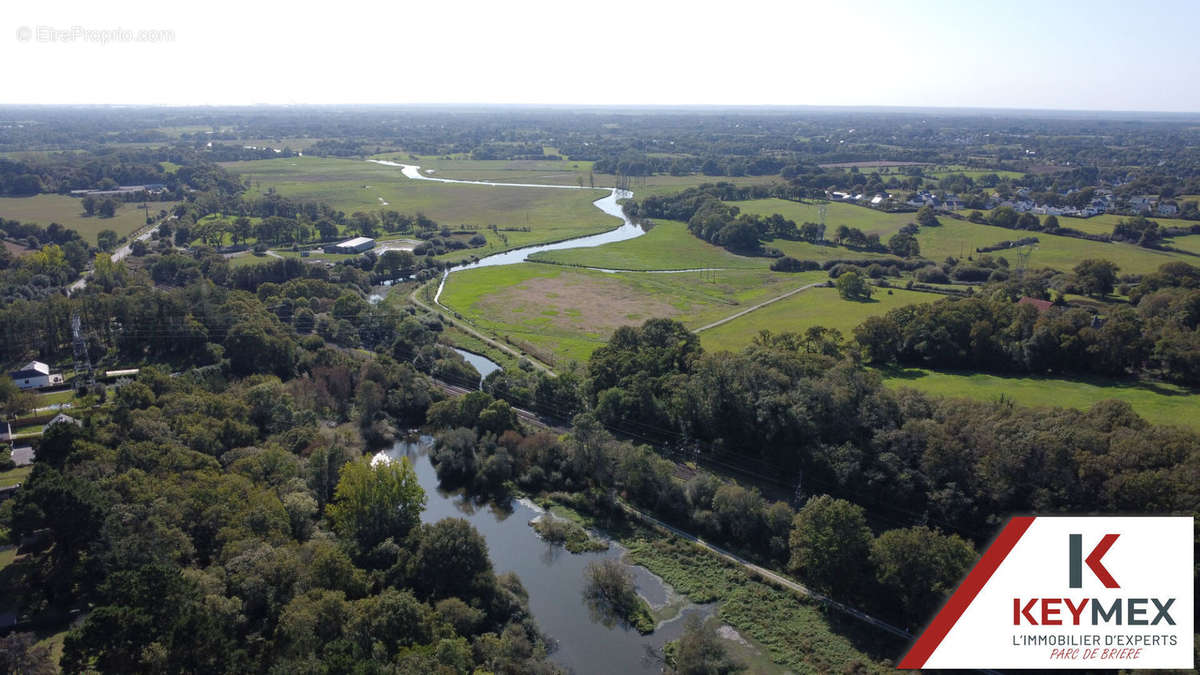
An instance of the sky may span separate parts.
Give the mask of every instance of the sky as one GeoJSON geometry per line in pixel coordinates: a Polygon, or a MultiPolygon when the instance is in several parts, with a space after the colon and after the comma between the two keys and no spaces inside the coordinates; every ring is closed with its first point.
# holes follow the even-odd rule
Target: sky
{"type": "Polygon", "coordinates": [[[1200,112],[1200,0],[1008,0],[1004,2],[922,0],[834,2],[740,0],[731,2],[657,0],[551,1],[407,0],[267,3],[251,0],[190,2],[6,0],[0,15],[0,104],[158,104],[183,105],[489,103],[509,104],[894,106],[1200,112]]]}

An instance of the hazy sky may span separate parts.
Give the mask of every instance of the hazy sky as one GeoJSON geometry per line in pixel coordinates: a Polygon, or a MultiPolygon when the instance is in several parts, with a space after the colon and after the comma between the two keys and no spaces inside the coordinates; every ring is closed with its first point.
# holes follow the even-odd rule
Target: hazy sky
{"type": "Polygon", "coordinates": [[[1200,112],[1200,0],[1028,1],[858,0],[852,3],[793,0],[684,1],[460,0],[365,2],[356,1],[265,3],[252,0],[188,2],[5,0],[0,15],[0,103],[156,103],[181,104],[324,103],[476,103],[870,105],[1180,111],[1200,112]],[[172,31],[172,35],[142,36],[139,31],[172,31]]]}

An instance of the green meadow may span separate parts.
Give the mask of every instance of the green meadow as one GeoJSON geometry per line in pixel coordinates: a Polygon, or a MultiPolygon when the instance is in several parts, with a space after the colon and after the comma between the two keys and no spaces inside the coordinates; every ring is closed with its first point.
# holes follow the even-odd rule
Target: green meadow
{"type": "MultiPolygon", "coordinates": [[[[1169,244],[1178,249],[1200,256],[1200,235],[1186,235],[1188,236],[1177,237],[1169,241],[1169,244]]],[[[1200,260],[1193,258],[1187,261],[1195,265],[1200,264],[1200,260]]]]}
{"type": "MultiPolygon", "coordinates": [[[[835,229],[841,225],[856,227],[868,234],[873,233],[878,234],[884,241],[906,224],[913,222],[914,213],[889,213],[861,206],[836,202],[824,203],[825,209],[826,237],[831,238],[835,229]]],[[[777,213],[800,224],[806,222],[821,222],[820,209],[822,203],[808,202],[802,203],[779,199],[764,199],[729,202],[748,214],[769,215],[777,213]]]]}
{"type": "MultiPolygon", "coordinates": [[[[96,245],[98,232],[107,229],[113,230],[120,236],[126,236],[145,225],[146,213],[139,202],[123,203],[112,218],[84,215],[80,198],[49,193],[26,197],[0,197],[0,217],[47,226],[53,222],[76,231],[91,245],[96,245]]],[[[160,210],[171,211],[176,202],[149,202],[150,216],[156,216],[160,210]]]]}
{"type": "Polygon", "coordinates": [[[1101,400],[1116,399],[1128,402],[1141,417],[1154,424],[1171,424],[1200,429],[1200,392],[1169,384],[1112,380],[1098,378],[1075,380],[1029,376],[1008,376],[973,373],[942,372],[913,368],[880,371],[889,387],[910,387],[927,393],[951,397],[963,397],[984,400],[996,400],[1003,396],[1019,405],[1087,409],[1101,400]]]}
{"type": "Polygon", "coordinates": [[[526,263],[517,265],[477,268],[453,273],[448,277],[440,303],[479,328],[552,364],[568,360],[583,361],[620,326],[640,324],[650,318],[662,317],[673,318],[694,329],[823,277],[825,273],[785,274],[759,270],[730,270],[717,273],[684,272],[660,274],[644,272],[611,273],[553,265],[526,263]]]}
{"type": "Polygon", "coordinates": [[[605,231],[618,226],[619,221],[595,208],[591,202],[604,196],[604,191],[498,187],[448,184],[405,178],[399,168],[357,160],[308,157],[225,163],[227,169],[251,180],[250,196],[272,189],[285,196],[297,199],[323,201],[344,212],[375,211],[386,208],[412,214],[420,211],[440,224],[453,227],[463,224],[484,228],[493,224],[502,229],[499,233],[483,232],[489,239],[488,246],[469,252],[480,256],[521,246],[560,240],[605,231]]]}
{"type": "MultiPolygon", "coordinates": [[[[463,155],[444,156],[412,155],[400,152],[379,154],[375,158],[419,165],[425,174],[434,177],[495,182],[519,182],[524,183],[587,186],[610,188],[616,185],[617,178],[614,174],[593,173],[591,161],[559,160],[473,160],[463,155]]],[[[707,183],[728,182],[739,184],[769,184],[779,180],[777,176],[758,176],[736,177],[693,175],[681,176],[655,175],[633,178],[631,188],[638,200],[651,195],[670,194],[707,183]]]]}
{"type": "MultiPolygon", "coordinates": [[[[1090,234],[1111,234],[1115,226],[1122,220],[1128,217],[1114,214],[1101,214],[1087,218],[1067,216],[1056,216],[1060,226],[1077,230],[1090,234]]],[[[1168,218],[1153,217],[1149,218],[1164,227],[1190,227],[1196,223],[1192,221],[1168,218]]],[[[957,213],[967,217],[973,210],[959,210],[957,213]]],[[[987,210],[981,210],[985,215],[991,212],[987,210]]],[[[1043,222],[1047,216],[1038,216],[1043,222]]]]}
{"type": "Polygon", "coordinates": [[[594,247],[542,252],[531,256],[532,261],[623,270],[660,270],[710,268],[763,269],[769,266],[770,258],[739,256],[704,241],[690,233],[684,223],[676,221],[656,221],[653,227],[644,235],[638,238],[594,247]]]}
{"type": "MultiPolygon", "coordinates": [[[[414,155],[401,152],[391,152],[374,156],[375,159],[384,159],[420,166],[423,174],[434,177],[462,180],[473,180],[493,182],[513,182],[537,184],[572,185],[592,185],[588,178],[593,163],[589,161],[548,160],[474,160],[463,154],[448,156],[414,155]]],[[[599,187],[612,187],[612,176],[602,183],[598,174],[594,178],[594,186],[599,187]]]]}
{"type": "Polygon", "coordinates": [[[868,317],[884,314],[892,309],[907,305],[942,300],[945,296],[901,289],[876,288],[870,302],[847,301],[841,298],[834,288],[816,287],[763,307],[727,323],[700,332],[702,346],[708,351],[739,351],[750,344],[754,337],[764,329],[776,334],[786,332],[801,332],[813,326],[839,329],[846,338],[852,337],[852,330],[868,317]]]}
{"type": "Polygon", "coordinates": [[[1190,257],[1183,254],[1148,249],[1125,243],[1109,243],[1038,233],[1032,233],[947,218],[941,218],[941,227],[922,227],[917,235],[922,256],[934,260],[941,260],[949,256],[957,257],[974,255],[976,248],[994,245],[1002,241],[1013,240],[1028,236],[1036,236],[1039,240],[1028,262],[1030,268],[1050,267],[1062,271],[1068,271],[1083,259],[1094,258],[1106,259],[1118,264],[1122,273],[1144,274],[1156,270],[1161,264],[1177,260],[1186,260],[1190,257]]]}

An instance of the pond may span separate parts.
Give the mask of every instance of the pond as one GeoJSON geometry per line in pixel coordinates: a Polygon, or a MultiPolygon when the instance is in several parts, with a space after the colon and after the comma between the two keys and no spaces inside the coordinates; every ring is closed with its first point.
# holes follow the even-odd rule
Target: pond
{"type": "Polygon", "coordinates": [[[503,369],[498,364],[484,356],[458,348],[453,348],[455,352],[460,355],[479,372],[481,386],[484,379],[493,372],[503,369]]]}
{"type": "MultiPolygon", "coordinates": [[[[703,617],[713,614],[713,606],[688,605],[676,618],[662,623],[654,633],[644,636],[621,625],[607,627],[591,614],[584,601],[584,569],[589,562],[607,558],[621,558],[622,550],[614,544],[607,552],[574,554],[540,539],[528,523],[542,512],[534,505],[524,500],[513,500],[504,507],[477,504],[460,493],[441,490],[428,454],[432,439],[424,436],[417,442],[402,441],[378,455],[377,459],[407,457],[414,467],[419,480],[427,495],[427,505],[421,521],[430,523],[449,517],[465,518],[486,538],[494,569],[497,573],[516,572],[528,592],[530,608],[540,629],[553,643],[551,661],[580,675],[591,673],[659,673],[662,666],[647,657],[647,649],[658,649],[681,635],[685,616],[695,613],[703,617]]],[[[639,592],[653,606],[662,606],[671,595],[670,589],[657,577],[640,567],[633,567],[639,592]]]]}

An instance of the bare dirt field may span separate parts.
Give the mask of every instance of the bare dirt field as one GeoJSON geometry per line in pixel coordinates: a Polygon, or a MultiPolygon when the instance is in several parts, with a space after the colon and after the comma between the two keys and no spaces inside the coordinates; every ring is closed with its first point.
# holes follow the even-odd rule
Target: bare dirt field
{"type": "Polygon", "coordinates": [[[495,320],[506,323],[532,323],[561,331],[587,334],[608,333],[620,326],[639,324],[648,318],[673,316],[681,312],[664,300],[648,295],[616,279],[599,279],[594,276],[567,272],[556,278],[534,278],[490,295],[481,301],[480,308],[495,320]]]}

